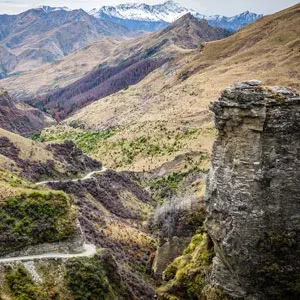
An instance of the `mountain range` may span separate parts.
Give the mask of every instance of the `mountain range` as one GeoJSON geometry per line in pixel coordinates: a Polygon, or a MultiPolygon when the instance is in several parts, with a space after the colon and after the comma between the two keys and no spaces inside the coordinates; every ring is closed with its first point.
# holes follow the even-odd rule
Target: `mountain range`
{"type": "Polygon", "coordinates": [[[39,66],[48,62],[56,61],[77,50],[84,48],[106,36],[115,37],[120,37],[128,35],[128,30],[122,26],[108,21],[97,19],[82,10],[70,10],[50,8],[45,8],[32,9],[18,15],[0,15],[0,78],[13,73],[18,73],[39,66]]]}
{"type": "Polygon", "coordinates": [[[0,79],[9,76],[13,76],[48,63],[55,62],[76,51],[84,48],[106,37],[121,39],[126,39],[140,36],[146,32],[152,32],[163,29],[184,15],[189,13],[198,19],[206,19],[211,26],[222,28],[235,31],[260,18],[262,15],[246,12],[230,18],[222,16],[205,16],[195,11],[186,8],[173,1],[169,1],[159,5],[133,4],[124,4],[113,7],[106,6],[86,12],[82,9],[72,10],[66,7],[59,7],[41,6],[24,12],[18,15],[0,15],[0,79]]]}
{"type": "Polygon", "coordinates": [[[36,105],[43,110],[49,110],[59,120],[64,118],[76,110],[94,101],[110,95],[137,83],[144,79],[147,75],[165,64],[169,63],[182,52],[186,52],[197,49],[201,49],[204,42],[221,39],[231,35],[231,31],[217,27],[213,27],[208,24],[206,20],[199,20],[188,13],[164,29],[131,42],[126,45],[124,43],[118,56],[116,52],[113,57],[103,61],[101,64],[88,74],[72,84],[47,94],[40,99],[35,99],[29,103],[36,105]]]}
{"type": "Polygon", "coordinates": [[[196,10],[189,9],[172,0],[170,0],[164,3],[155,5],[149,5],[144,3],[122,4],[115,6],[104,6],[100,9],[94,8],[88,13],[98,18],[104,20],[108,20],[125,26],[131,29],[136,29],[150,31],[154,31],[164,27],[186,14],[190,13],[198,19],[207,19],[210,25],[224,28],[233,31],[235,31],[255,21],[263,16],[262,14],[258,14],[247,11],[232,17],[228,17],[217,15],[207,16],[195,11],[196,10]]]}
{"type": "MultiPolygon", "coordinates": [[[[122,13],[95,17],[85,11],[42,6],[15,16],[0,15],[0,64],[3,70],[0,87],[0,300],[41,299],[45,300],[86,299],[150,300],[273,299],[299,299],[299,269],[295,261],[300,250],[298,213],[297,162],[299,155],[299,98],[295,98],[300,89],[300,4],[261,18],[235,32],[211,25],[211,21],[229,23],[231,18],[198,16],[169,0],[160,6],[125,5],[122,13]],[[224,274],[220,287],[215,279],[219,271],[224,274]],[[93,247],[93,252],[84,252],[84,242],[93,247]],[[235,187],[234,194],[228,192],[228,184],[235,187]],[[139,7],[135,17],[130,7],[139,7]],[[24,55],[30,50],[36,55],[24,55]]],[[[247,11],[240,15],[239,24],[255,21],[247,11]]]]}
{"type": "MultiPolygon", "coordinates": [[[[114,136],[102,142],[95,152],[95,157],[101,158],[105,165],[115,168],[126,169],[130,166],[131,170],[139,171],[157,168],[163,163],[174,160],[177,155],[189,152],[201,151],[209,154],[214,136],[211,114],[208,109],[211,101],[218,98],[221,91],[233,82],[245,81],[254,78],[271,85],[289,86],[299,91],[300,49],[299,35],[300,23],[299,13],[300,4],[288,9],[263,18],[228,37],[220,40],[205,43],[203,48],[199,47],[195,49],[185,50],[174,45],[164,50],[169,57],[172,50],[176,52],[175,59],[150,73],[145,79],[136,84],[93,103],[72,114],[64,123],[69,124],[78,124],[87,130],[102,130],[112,128],[117,128],[114,136]],[[140,140],[146,141],[141,145],[140,140]],[[129,159],[130,165],[126,164],[129,159]],[[152,152],[157,148],[157,152],[152,152]]],[[[173,31],[173,40],[180,40],[180,32],[173,31]]],[[[52,129],[48,133],[51,138],[55,136],[52,129]]],[[[63,129],[57,127],[57,137],[63,129]]]]}

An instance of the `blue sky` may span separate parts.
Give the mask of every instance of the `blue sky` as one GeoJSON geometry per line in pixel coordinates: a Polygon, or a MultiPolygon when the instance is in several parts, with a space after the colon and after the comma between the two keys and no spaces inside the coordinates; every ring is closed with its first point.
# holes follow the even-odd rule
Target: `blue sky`
{"type": "MultiPolygon", "coordinates": [[[[178,0],[181,4],[189,8],[192,8],[203,14],[219,14],[229,16],[237,14],[243,11],[248,10],[259,13],[270,14],[298,3],[298,0],[232,0],[228,1],[222,0],[178,0]]],[[[104,5],[113,5],[130,2],[144,2],[150,4],[162,3],[164,0],[95,0],[90,0],[86,1],[82,0],[64,0],[60,1],[56,0],[0,0],[0,14],[9,13],[9,14],[18,13],[33,7],[41,5],[60,6],[67,6],[71,8],[82,8],[88,10],[95,7],[100,7],[104,5]]]]}

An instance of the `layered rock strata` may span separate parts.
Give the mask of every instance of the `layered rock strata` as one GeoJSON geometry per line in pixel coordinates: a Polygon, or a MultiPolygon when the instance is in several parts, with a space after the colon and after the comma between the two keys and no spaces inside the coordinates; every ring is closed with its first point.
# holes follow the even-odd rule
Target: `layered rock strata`
{"type": "Polygon", "coordinates": [[[211,282],[216,286],[220,287],[234,299],[299,299],[300,295],[300,152],[300,98],[292,90],[275,87],[262,86],[259,81],[250,81],[231,86],[224,91],[218,101],[213,102],[211,108],[215,115],[215,124],[219,134],[213,148],[212,165],[205,202],[208,215],[206,224],[208,232],[214,243],[216,255],[213,265],[211,282]]]}

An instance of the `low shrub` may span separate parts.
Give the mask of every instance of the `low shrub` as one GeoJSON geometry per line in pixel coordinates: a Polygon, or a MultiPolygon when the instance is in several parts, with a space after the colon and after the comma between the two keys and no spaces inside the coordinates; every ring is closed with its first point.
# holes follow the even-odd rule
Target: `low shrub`
{"type": "Polygon", "coordinates": [[[1,255],[18,250],[24,247],[40,243],[55,242],[66,238],[74,234],[76,227],[76,214],[67,195],[62,192],[32,191],[15,196],[9,197],[0,203],[0,240],[4,243],[1,243],[0,252],[1,255]]]}
{"type": "Polygon", "coordinates": [[[97,254],[94,258],[72,259],[67,264],[67,272],[66,277],[68,289],[70,290],[75,300],[81,300],[85,299],[96,300],[100,299],[103,300],[115,300],[132,299],[131,293],[128,290],[123,283],[121,277],[118,272],[118,267],[110,254],[97,254]]]}
{"type": "Polygon", "coordinates": [[[14,300],[32,300],[41,299],[39,293],[40,295],[40,291],[39,288],[34,282],[30,275],[28,273],[23,265],[19,265],[16,269],[12,269],[5,275],[5,279],[12,294],[13,294],[14,300]]]}

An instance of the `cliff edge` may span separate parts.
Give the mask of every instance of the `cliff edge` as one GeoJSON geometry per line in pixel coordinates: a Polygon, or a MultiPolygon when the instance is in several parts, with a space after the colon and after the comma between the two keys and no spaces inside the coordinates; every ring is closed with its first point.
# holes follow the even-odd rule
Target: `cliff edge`
{"type": "Polygon", "coordinates": [[[259,81],[253,80],[232,86],[225,90],[218,101],[213,102],[211,108],[215,115],[215,124],[219,134],[213,148],[212,165],[205,202],[207,213],[207,231],[213,241],[216,254],[213,263],[211,282],[217,287],[222,289],[235,299],[300,299],[300,213],[300,98],[292,90],[281,88],[263,86],[259,81]]]}

